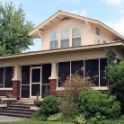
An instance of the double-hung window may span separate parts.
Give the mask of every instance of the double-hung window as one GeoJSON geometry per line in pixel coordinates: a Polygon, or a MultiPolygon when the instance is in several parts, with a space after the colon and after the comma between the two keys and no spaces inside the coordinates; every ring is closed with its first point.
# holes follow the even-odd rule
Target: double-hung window
{"type": "Polygon", "coordinates": [[[72,28],[72,46],[74,47],[82,45],[81,44],[81,33],[80,28],[72,28]]]}
{"type": "Polygon", "coordinates": [[[61,32],[61,48],[68,48],[69,46],[69,30],[67,29],[63,30],[61,32]]]}
{"type": "Polygon", "coordinates": [[[51,32],[50,47],[50,49],[54,49],[58,48],[58,38],[57,34],[58,36],[57,32],[51,32]]]}

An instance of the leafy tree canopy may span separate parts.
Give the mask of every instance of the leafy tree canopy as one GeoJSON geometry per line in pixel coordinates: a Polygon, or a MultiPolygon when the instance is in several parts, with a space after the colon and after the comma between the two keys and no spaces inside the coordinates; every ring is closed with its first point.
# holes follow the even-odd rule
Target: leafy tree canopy
{"type": "Polygon", "coordinates": [[[32,29],[32,25],[31,22],[27,21],[26,21],[24,12],[20,5],[17,9],[13,3],[0,3],[0,55],[9,55],[14,54],[21,53],[23,50],[28,49],[29,45],[32,45],[32,38],[28,36],[29,31],[32,29]]]}

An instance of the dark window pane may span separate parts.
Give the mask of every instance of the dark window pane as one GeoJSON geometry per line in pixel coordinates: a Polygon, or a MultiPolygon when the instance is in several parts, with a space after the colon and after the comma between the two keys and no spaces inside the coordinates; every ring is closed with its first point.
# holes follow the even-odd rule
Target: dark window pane
{"type": "Polygon", "coordinates": [[[37,96],[39,94],[40,96],[40,84],[32,84],[32,96],[37,96]]]}
{"type": "Polygon", "coordinates": [[[50,95],[50,88],[49,84],[42,84],[42,97],[44,97],[50,95]]]}
{"type": "Polygon", "coordinates": [[[41,69],[37,68],[39,69],[32,69],[32,81],[33,83],[37,82],[41,82],[40,81],[41,74],[40,76],[41,72],[40,74],[41,69]]]}
{"type": "Polygon", "coordinates": [[[83,70],[84,72],[83,65],[83,61],[72,61],[71,64],[71,74],[73,75],[74,74],[75,75],[76,74],[80,76],[83,76],[83,70]]]}
{"type": "Polygon", "coordinates": [[[61,48],[68,48],[69,46],[69,39],[64,39],[66,40],[61,40],[61,48]]]}
{"type": "Polygon", "coordinates": [[[3,77],[4,69],[2,68],[0,68],[0,88],[4,87],[3,77]]]}
{"type": "Polygon", "coordinates": [[[81,46],[81,38],[80,37],[78,38],[72,38],[72,45],[73,47],[80,46],[81,46]]]}
{"type": "Polygon", "coordinates": [[[49,78],[51,74],[51,64],[44,64],[42,67],[42,83],[46,83],[44,84],[49,83],[49,78]]]}
{"type": "Polygon", "coordinates": [[[99,80],[98,67],[98,60],[86,60],[86,76],[89,76],[92,82],[97,86],[99,86],[99,80]]]}
{"type": "Polygon", "coordinates": [[[29,98],[29,94],[30,90],[28,85],[24,85],[26,86],[22,86],[21,91],[21,97],[24,98],[29,98]]]}
{"type": "Polygon", "coordinates": [[[6,67],[5,70],[5,87],[12,87],[12,82],[13,72],[13,68],[11,67],[6,67]]]}
{"type": "Polygon", "coordinates": [[[63,86],[63,84],[68,76],[69,78],[70,76],[70,62],[61,62],[57,65],[59,65],[59,71],[58,69],[59,73],[58,71],[59,75],[59,79],[58,84],[59,87],[63,86]]]}
{"type": "Polygon", "coordinates": [[[30,66],[22,66],[22,84],[29,84],[30,82],[30,66]]]}
{"type": "Polygon", "coordinates": [[[108,82],[105,78],[105,68],[107,65],[107,60],[105,59],[100,59],[100,86],[107,86],[108,84],[108,82]]]}
{"type": "Polygon", "coordinates": [[[54,49],[58,48],[58,42],[56,41],[50,41],[50,49],[54,49]]]}

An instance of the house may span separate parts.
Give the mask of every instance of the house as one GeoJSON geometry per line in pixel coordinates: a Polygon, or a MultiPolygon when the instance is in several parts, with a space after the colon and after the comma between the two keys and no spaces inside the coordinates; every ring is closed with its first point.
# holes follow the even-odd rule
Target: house
{"type": "Polygon", "coordinates": [[[95,85],[94,89],[99,90],[107,90],[108,81],[104,79],[104,69],[107,64],[106,59],[106,48],[113,48],[116,52],[117,56],[120,60],[124,60],[124,37],[103,23],[101,21],[84,17],[66,12],[62,11],[58,11],[53,15],[32,30],[29,35],[33,37],[40,38],[42,41],[42,50],[40,51],[23,53],[16,55],[6,56],[0,57],[0,96],[8,95],[12,95],[17,98],[24,99],[33,99],[38,95],[42,97],[46,95],[56,95],[56,91],[62,90],[63,83],[67,77],[71,78],[71,74],[77,73],[81,76],[87,76],[87,75],[91,77],[92,81],[95,85]],[[95,79],[93,78],[96,74],[97,76],[95,79]]]}

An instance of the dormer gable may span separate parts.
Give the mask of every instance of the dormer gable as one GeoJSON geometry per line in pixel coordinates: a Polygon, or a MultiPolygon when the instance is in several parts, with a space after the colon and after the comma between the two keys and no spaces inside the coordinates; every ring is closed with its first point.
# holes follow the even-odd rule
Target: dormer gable
{"type": "Polygon", "coordinates": [[[124,38],[120,34],[109,27],[100,21],[95,19],[92,19],[78,15],[62,11],[59,11],[57,12],[42,23],[33,29],[29,34],[30,36],[42,39],[42,46],[43,50],[50,49],[66,48],[71,47],[77,47],[85,45],[100,44],[107,43],[119,40],[123,40],[124,38]]]}

